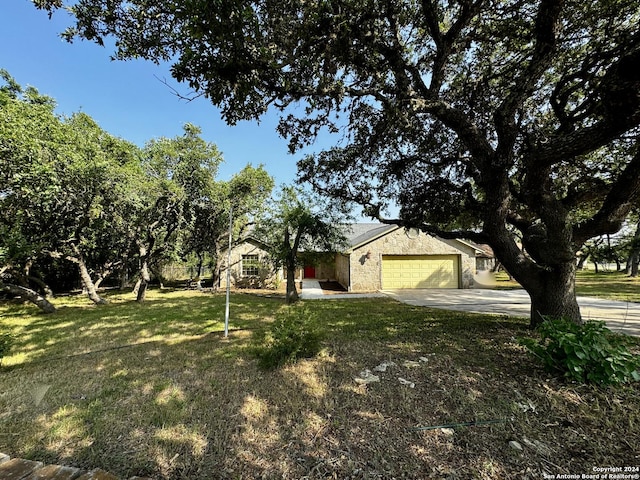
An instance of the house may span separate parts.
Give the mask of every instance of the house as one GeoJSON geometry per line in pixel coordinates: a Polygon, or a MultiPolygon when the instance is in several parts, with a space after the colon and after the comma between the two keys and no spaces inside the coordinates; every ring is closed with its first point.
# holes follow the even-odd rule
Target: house
{"type": "MultiPolygon", "coordinates": [[[[473,284],[477,249],[467,242],[456,240],[446,240],[426,234],[417,229],[407,229],[395,225],[375,224],[354,224],[349,227],[348,236],[349,249],[335,255],[334,268],[334,278],[349,291],[355,292],[402,288],[470,288],[473,284]]],[[[316,272],[316,278],[324,278],[316,272]]]]}
{"type": "MultiPolygon", "coordinates": [[[[402,227],[377,223],[362,223],[345,226],[348,246],[343,252],[332,254],[328,260],[306,265],[299,270],[298,277],[322,280],[335,280],[350,292],[361,292],[400,288],[469,288],[473,286],[473,276],[476,270],[476,256],[483,251],[469,242],[458,240],[447,240],[423,233],[417,229],[406,229],[402,227]]],[[[232,272],[235,285],[240,280],[258,276],[257,266],[267,258],[266,246],[256,239],[249,238],[232,250],[232,272]]]]}
{"type": "Polygon", "coordinates": [[[495,256],[493,250],[490,245],[486,244],[477,244],[470,241],[465,241],[470,245],[476,249],[476,271],[488,271],[493,269],[496,263],[495,256]]]}
{"type": "MultiPolygon", "coordinates": [[[[282,271],[274,272],[268,260],[268,254],[267,245],[255,237],[249,236],[232,248],[230,261],[231,267],[230,273],[231,281],[231,285],[238,287],[262,287],[269,283],[278,282],[282,277],[282,271]]],[[[228,251],[224,253],[224,265],[221,270],[220,287],[225,288],[227,284],[227,277],[226,266],[228,251]]]]}

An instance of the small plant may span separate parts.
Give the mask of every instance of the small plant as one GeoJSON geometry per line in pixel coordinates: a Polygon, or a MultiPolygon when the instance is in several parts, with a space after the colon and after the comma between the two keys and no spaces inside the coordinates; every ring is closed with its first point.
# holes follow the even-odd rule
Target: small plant
{"type": "Polygon", "coordinates": [[[547,370],[562,373],[566,378],[583,383],[607,384],[626,383],[640,380],[640,357],[631,354],[623,343],[623,337],[612,333],[601,321],[587,321],[582,326],[566,320],[546,319],[538,329],[541,338],[539,341],[529,338],[520,339],[520,343],[541,360],[547,370]]]}
{"type": "Polygon", "coordinates": [[[13,336],[8,333],[0,333],[0,365],[2,364],[2,360],[4,356],[8,353],[11,348],[13,344],[13,336]]]}
{"type": "Polygon", "coordinates": [[[305,308],[288,307],[285,313],[273,323],[268,333],[263,339],[263,344],[256,348],[256,353],[260,366],[265,369],[273,369],[290,363],[294,363],[300,358],[310,358],[318,354],[321,348],[321,334],[313,325],[313,315],[305,308]]]}

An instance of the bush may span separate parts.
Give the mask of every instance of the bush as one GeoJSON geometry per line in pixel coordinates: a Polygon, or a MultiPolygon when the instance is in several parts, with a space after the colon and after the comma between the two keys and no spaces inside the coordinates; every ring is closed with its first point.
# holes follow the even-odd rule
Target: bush
{"type": "Polygon", "coordinates": [[[12,346],[13,342],[13,336],[8,333],[0,333],[0,365],[2,364],[2,360],[4,356],[8,353],[12,346]]]}
{"type": "Polygon", "coordinates": [[[311,358],[318,354],[321,348],[322,337],[318,329],[313,326],[313,316],[306,308],[288,307],[286,312],[272,324],[268,334],[261,338],[263,344],[256,348],[255,352],[261,367],[265,369],[272,369],[280,367],[286,364],[294,363],[300,358],[311,358]]]}
{"type": "Polygon", "coordinates": [[[541,360],[547,370],[561,373],[568,379],[584,383],[607,384],[626,383],[640,380],[640,357],[631,354],[624,344],[624,336],[612,334],[603,322],[589,321],[580,326],[570,321],[546,319],[538,329],[541,336],[539,341],[530,338],[520,339],[520,343],[541,360]]]}

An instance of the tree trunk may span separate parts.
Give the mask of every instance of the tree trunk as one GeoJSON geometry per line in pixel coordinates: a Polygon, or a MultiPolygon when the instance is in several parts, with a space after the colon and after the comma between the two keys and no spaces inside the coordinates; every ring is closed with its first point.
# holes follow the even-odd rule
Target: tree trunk
{"type": "Polygon", "coordinates": [[[147,288],[150,281],[150,276],[148,264],[146,257],[144,257],[142,263],[141,269],[140,271],[139,288],[138,288],[136,301],[141,303],[145,300],[147,288]]]}
{"type": "Polygon", "coordinates": [[[291,304],[297,302],[299,298],[295,283],[295,262],[292,266],[288,261],[287,264],[287,273],[286,296],[286,303],[291,304]]]}
{"type": "Polygon", "coordinates": [[[638,265],[640,262],[640,220],[638,222],[634,236],[631,242],[631,249],[628,260],[627,264],[628,272],[631,277],[638,277],[638,265]]]}
{"type": "Polygon", "coordinates": [[[283,245],[285,253],[285,262],[287,273],[286,296],[286,303],[291,304],[297,302],[299,298],[295,283],[295,273],[297,262],[296,263],[297,251],[301,235],[301,231],[299,228],[292,248],[290,241],[290,234],[288,228],[285,228],[285,236],[283,245]]]}
{"type": "Polygon", "coordinates": [[[202,278],[203,274],[204,256],[202,253],[197,253],[198,262],[197,265],[197,276],[198,278],[202,278]]]}
{"type": "Polygon", "coordinates": [[[82,284],[85,289],[90,300],[96,304],[106,304],[109,303],[98,294],[95,286],[92,280],[89,272],[83,259],[79,259],[78,265],[79,267],[82,284]]]}
{"type": "Polygon", "coordinates": [[[297,291],[295,282],[296,268],[296,261],[295,252],[290,251],[287,255],[285,261],[287,274],[286,293],[286,303],[291,304],[296,302],[300,299],[297,291]]]}
{"type": "Polygon", "coordinates": [[[28,280],[33,282],[35,283],[41,288],[45,298],[54,298],[54,294],[50,286],[44,282],[44,281],[37,277],[32,276],[28,276],[28,280]]]}
{"type": "Polygon", "coordinates": [[[56,313],[56,308],[47,299],[33,290],[25,287],[11,284],[4,284],[0,283],[0,290],[3,290],[15,295],[22,297],[38,306],[44,313],[56,313]]]}
{"type": "Polygon", "coordinates": [[[154,275],[154,277],[158,280],[160,289],[162,290],[165,288],[165,284],[166,282],[164,277],[162,273],[162,269],[160,268],[155,268],[149,267],[150,272],[154,275]]]}
{"type": "Polygon", "coordinates": [[[558,216],[552,216],[546,223],[534,223],[523,229],[522,246],[518,245],[500,218],[496,218],[489,213],[485,226],[492,241],[492,247],[497,258],[527,292],[531,298],[530,327],[535,328],[547,319],[563,318],[577,324],[582,324],[580,309],[575,296],[576,254],[577,248],[573,241],[572,231],[567,224],[565,215],[559,212],[558,216]]]}
{"type": "Polygon", "coordinates": [[[135,284],[133,289],[132,292],[135,296],[137,296],[142,282],[140,278],[139,277],[135,284]]]}
{"type": "Polygon", "coordinates": [[[640,254],[640,252],[635,252],[635,255],[632,257],[630,275],[632,277],[637,277],[639,272],[640,254]]]}
{"type": "Polygon", "coordinates": [[[551,270],[542,274],[540,280],[534,285],[529,284],[527,290],[531,299],[531,314],[530,327],[535,328],[547,319],[558,319],[562,318],[578,324],[582,324],[582,318],[575,294],[575,264],[572,262],[558,266],[551,270]]]}
{"type": "Polygon", "coordinates": [[[82,284],[90,300],[96,304],[107,304],[108,302],[99,295],[87,267],[82,254],[76,245],[72,245],[74,251],[77,255],[72,259],[68,257],[68,258],[78,265],[82,284]]]}

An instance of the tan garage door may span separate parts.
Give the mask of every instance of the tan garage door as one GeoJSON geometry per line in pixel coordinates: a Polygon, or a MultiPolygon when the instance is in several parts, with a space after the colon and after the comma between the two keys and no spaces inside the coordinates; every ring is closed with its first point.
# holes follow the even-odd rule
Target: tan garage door
{"type": "Polygon", "coordinates": [[[411,256],[382,256],[382,289],[427,288],[459,288],[459,257],[455,255],[429,255],[411,256]]]}

